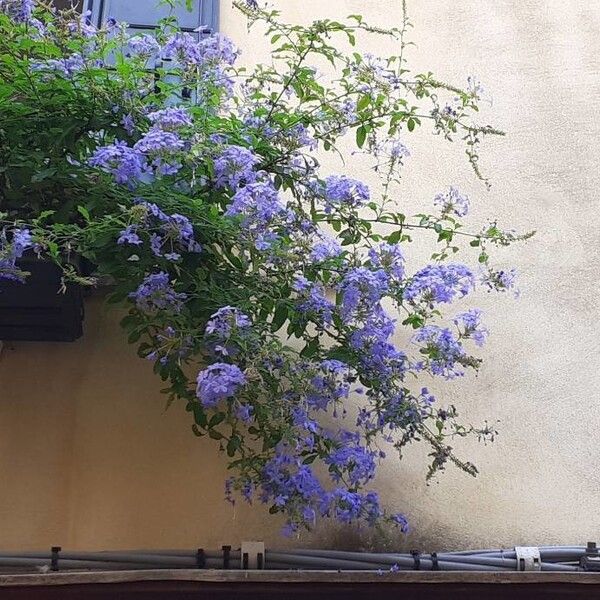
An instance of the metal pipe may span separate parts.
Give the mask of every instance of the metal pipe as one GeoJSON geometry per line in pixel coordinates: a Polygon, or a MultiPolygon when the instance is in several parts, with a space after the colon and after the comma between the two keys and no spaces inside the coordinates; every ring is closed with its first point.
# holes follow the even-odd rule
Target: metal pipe
{"type": "MultiPolygon", "coordinates": [[[[293,549],[295,550],[266,551],[265,558],[266,567],[275,569],[377,570],[415,570],[416,560],[410,553],[376,553],[310,549],[293,549]]],[[[58,569],[189,569],[197,567],[197,550],[177,550],[140,550],[91,552],[73,551],[61,551],[58,557],[58,569]]],[[[440,570],[485,571],[514,571],[517,567],[515,550],[489,549],[438,553],[436,562],[430,554],[419,554],[419,568],[431,571],[434,567],[440,570]]],[[[541,567],[542,571],[579,571],[578,561],[587,550],[582,546],[540,546],[541,567]]],[[[0,567],[50,568],[52,564],[51,552],[28,551],[20,553],[0,553],[0,567]]],[[[223,569],[223,551],[204,551],[204,568],[223,569]]],[[[230,552],[229,568],[241,569],[241,554],[238,550],[230,552]]]]}

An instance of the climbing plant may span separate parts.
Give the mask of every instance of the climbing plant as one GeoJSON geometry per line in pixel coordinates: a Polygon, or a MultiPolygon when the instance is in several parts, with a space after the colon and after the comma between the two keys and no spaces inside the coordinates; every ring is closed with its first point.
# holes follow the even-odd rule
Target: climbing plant
{"type": "Polygon", "coordinates": [[[446,406],[426,388],[433,377],[451,380],[481,365],[474,353],[488,336],[479,309],[455,310],[452,304],[480,287],[495,292],[515,292],[515,272],[493,267],[490,250],[527,238],[492,223],[476,231],[465,226],[470,200],[454,186],[432,197],[430,212],[417,214],[406,197],[399,203],[403,170],[410,167],[410,139],[423,129],[463,146],[476,178],[489,185],[479,169],[479,142],[502,132],[475,123],[483,88],[471,77],[463,89],[442,82],[430,73],[412,73],[405,58],[408,23],[405,6],[399,28],[376,28],[355,14],[342,21],[322,19],[307,25],[285,23],[277,11],[250,0],[233,2],[252,27],[262,28],[273,46],[269,63],[238,68],[235,43],[221,35],[182,32],[173,18],[163,19],[155,33],[128,35],[126,25],[110,19],[99,29],[73,11],[57,11],[40,1],[4,0],[0,5],[0,278],[27,282],[18,260],[27,252],[60,265],[65,282],[94,286],[100,280],[111,284],[108,302],[129,308],[121,324],[141,357],[152,362],[169,401],[185,404],[196,436],[208,436],[227,457],[231,475],[224,484],[227,499],[258,500],[284,516],[288,533],[325,519],[372,524],[388,521],[406,531],[407,517],[382,506],[371,484],[380,461],[416,441],[429,446],[429,478],[450,462],[474,476],[476,466],[455,456],[451,440],[470,435],[493,439],[493,427],[464,425],[453,406],[446,406]],[[319,162],[328,152],[343,158],[358,152],[380,183],[368,186],[344,171],[329,172],[319,162]],[[369,35],[393,40],[398,53],[383,59],[359,51],[369,35]],[[409,269],[412,241],[435,246],[428,263],[409,269]],[[94,263],[96,273],[86,278],[71,265],[74,253],[94,263]]]}

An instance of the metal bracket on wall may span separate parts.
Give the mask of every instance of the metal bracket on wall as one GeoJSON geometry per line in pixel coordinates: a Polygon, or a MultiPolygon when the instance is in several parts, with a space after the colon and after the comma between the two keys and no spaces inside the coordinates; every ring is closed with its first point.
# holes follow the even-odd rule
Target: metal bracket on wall
{"type": "Polygon", "coordinates": [[[265,542],[247,541],[241,543],[241,565],[243,570],[263,570],[265,567],[265,542]]]}
{"type": "Polygon", "coordinates": [[[517,571],[541,571],[541,559],[540,552],[538,547],[515,547],[517,571]]]}

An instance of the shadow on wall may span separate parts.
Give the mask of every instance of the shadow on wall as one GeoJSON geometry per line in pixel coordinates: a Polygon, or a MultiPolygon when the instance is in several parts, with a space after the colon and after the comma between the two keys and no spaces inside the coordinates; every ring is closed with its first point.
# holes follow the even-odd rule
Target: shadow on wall
{"type": "Polygon", "coordinates": [[[92,297],[86,304],[85,336],[76,343],[7,343],[0,362],[0,479],[3,483],[0,498],[0,518],[4,524],[0,537],[0,548],[50,547],[53,543],[73,548],[215,547],[224,543],[238,543],[231,535],[239,530],[249,537],[264,537],[265,512],[240,506],[234,509],[224,501],[223,485],[227,473],[212,440],[197,439],[191,432],[189,415],[180,404],[165,411],[165,398],[159,391],[162,386],[148,362],[137,357],[134,346],[129,346],[118,324],[120,314],[104,307],[102,297],[92,297]]]}
{"type": "Polygon", "coordinates": [[[420,539],[384,531],[364,530],[325,524],[314,533],[290,539],[279,534],[283,523],[260,506],[231,505],[224,501],[224,482],[227,476],[225,458],[219,455],[214,440],[193,436],[190,415],[177,402],[165,411],[165,398],[160,392],[161,382],[152,372],[152,364],[139,358],[118,324],[122,313],[106,306],[100,293],[86,300],[85,335],[75,343],[7,342],[0,360],[0,480],[3,484],[0,496],[0,549],[19,550],[48,548],[55,544],[70,549],[193,548],[216,548],[224,544],[238,545],[244,539],[262,539],[271,547],[311,546],[355,550],[405,550],[430,538],[439,539],[439,532],[419,530],[420,539]]]}

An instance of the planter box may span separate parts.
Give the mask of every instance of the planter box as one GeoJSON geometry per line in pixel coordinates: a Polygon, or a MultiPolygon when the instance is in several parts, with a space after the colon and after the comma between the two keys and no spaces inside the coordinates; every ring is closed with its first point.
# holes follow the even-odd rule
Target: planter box
{"type": "Polygon", "coordinates": [[[72,342],[83,335],[82,325],[84,314],[82,291],[80,286],[73,284],[67,285],[65,293],[61,293],[61,270],[49,261],[41,260],[34,256],[24,256],[18,263],[19,268],[30,273],[25,283],[0,280],[0,340],[11,341],[53,341],[72,342]]]}

